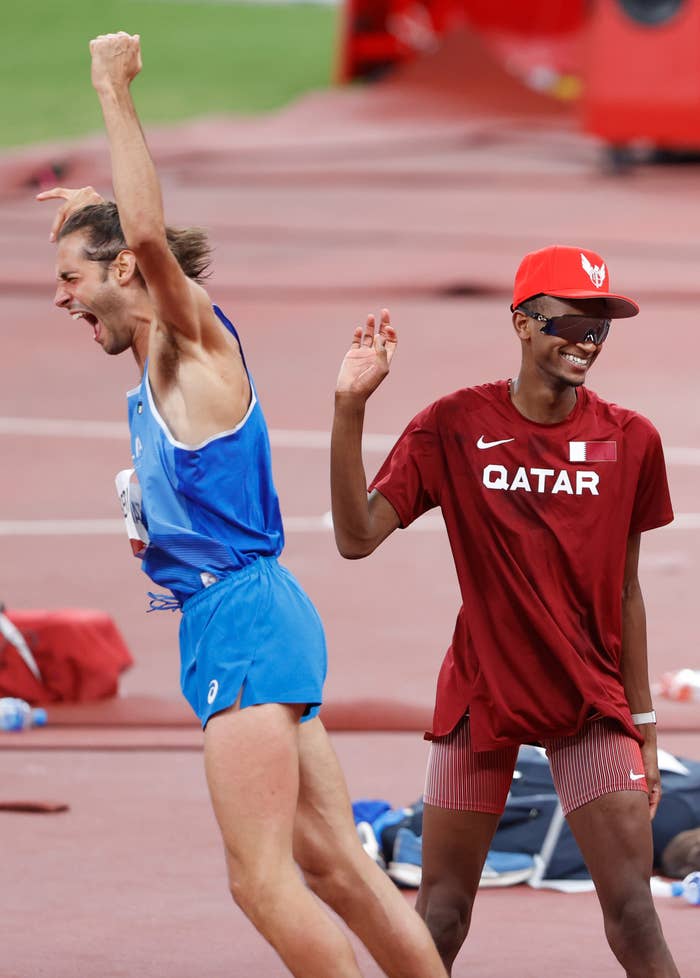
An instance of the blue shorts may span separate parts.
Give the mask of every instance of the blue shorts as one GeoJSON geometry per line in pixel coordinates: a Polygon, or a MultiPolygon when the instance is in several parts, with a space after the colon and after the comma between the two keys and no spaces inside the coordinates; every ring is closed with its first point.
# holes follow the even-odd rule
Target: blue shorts
{"type": "Polygon", "coordinates": [[[234,705],[240,696],[240,708],[267,703],[307,704],[304,720],[316,715],[320,707],[327,663],[326,645],[322,624],[314,606],[291,573],[274,558],[260,557],[246,567],[199,591],[183,603],[180,629],[181,690],[204,727],[211,716],[234,705]]]}

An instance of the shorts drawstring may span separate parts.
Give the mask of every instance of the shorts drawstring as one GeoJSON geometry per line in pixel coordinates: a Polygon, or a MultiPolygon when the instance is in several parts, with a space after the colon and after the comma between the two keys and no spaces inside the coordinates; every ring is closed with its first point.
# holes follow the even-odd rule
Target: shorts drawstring
{"type": "Polygon", "coordinates": [[[168,594],[159,594],[151,592],[147,592],[150,602],[150,606],[147,610],[147,613],[158,611],[176,611],[181,609],[181,603],[174,595],[168,594]]]}

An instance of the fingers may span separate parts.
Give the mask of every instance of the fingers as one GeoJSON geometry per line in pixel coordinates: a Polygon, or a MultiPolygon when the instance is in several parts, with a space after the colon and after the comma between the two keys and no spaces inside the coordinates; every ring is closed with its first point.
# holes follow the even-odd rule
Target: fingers
{"type": "MultiPolygon", "coordinates": [[[[60,199],[69,200],[71,195],[75,191],[71,191],[66,188],[57,187],[37,194],[35,200],[42,201],[53,199],[60,199]]],[[[59,231],[66,218],[66,213],[67,205],[64,204],[56,213],[50,230],[49,241],[54,242],[59,231]]]]}
{"type": "Polygon", "coordinates": [[[50,242],[55,242],[59,232],[66,220],[68,215],[67,205],[63,205],[57,212],[55,216],[50,230],[49,239],[50,242]]]}
{"type": "Polygon", "coordinates": [[[140,34],[136,34],[132,35],[124,31],[119,31],[114,33],[98,35],[93,39],[89,43],[90,50],[101,44],[112,44],[118,39],[124,39],[127,43],[132,42],[132,47],[138,47],[140,44],[140,34]]]}
{"type": "Polygon", "coordinates": [[[379,328],[377,329],[375,314],[369,313],[366,318],[365,325],[354,329],[351,347],[355,349],[362,348],[381,350],[386,350],[390,358],[393,353],[397,340],[397,334],[390,321],[390,314],[388,309],[383,309],[380,316],[379,328]]]}
{"type": "Polygon", "coordinates": [[[355,328],[353,335],[353,339],[351,344],[351,348],[355,349],[359,349],[362,343],[362,339],[364,331],[364,327],[360,326],[355,328]]]}
{"type": "Polygon", "coordinates": [[[55,241],[58,234],[65,221],[75,212],[90,204],[102,203],[104,199],[90,186],[76,189],[57,187],[38,193],[35,199],[42,201],[53,199],[64,200],[65,202],[58,210],[54,218],[49,237],[49,241],[55,241]]]}
{"type": "Polygon", "coordinates": [[[649,794],[649,810],[650,818],[652,821],[654,817],[661,799],[662,789],[659,781],[650,785],[649,794]]]}
{"type": "Polygon", "coordinates": [[[379,332],[386,340],[388,344],[395,344],[397,340],[397,332],[391,324],[389,309],[383,309],[381,315],[379,332]]]}
{"type": "Polygon", "coordinates": [[[142,68],[140,35],[132,35],[122,32],[100,35],[89,42],[91,61],[91,75],[93,86],[102,98],[114,88],[128,87],[132,81],[142,68]]]}
{"type": "Polygon", "coordinates": [[[374,343],[375,323],[375,316],[371,313],[367,315],[366,322],[363,332],[361,345],[367,347],[372,347],[374,343]]]}
{"type": "Polygon", "coordinates": [[[42,201],[52,199],[69,199],[70,195],[76,192],[66,188],[56,187],[51,189],[42,191],[36,195],[36,200],[42,201]]]}

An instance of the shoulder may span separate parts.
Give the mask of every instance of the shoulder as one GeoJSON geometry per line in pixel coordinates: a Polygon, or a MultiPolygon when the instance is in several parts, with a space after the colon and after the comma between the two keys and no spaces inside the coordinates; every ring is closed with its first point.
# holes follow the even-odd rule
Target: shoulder
{"type": "Polygon", "coordinates": [[[596,415],[618,429],[627,439],[644,444],[651,441],[660,441],[660,435],[654,424],[647,417],[636,411],[604,399],[588,388],[583,388],[586,401],[583,409],[596,415]]]}
{"type": "Polygon", "coordinates": [[[436,428],[450,427],[455,424],[466,415],[472,415],[504,402],[507,398],[508,382],[502,380],[466,388],[462,388],[444,396],[427,407],[419,416],[436,428]]]}

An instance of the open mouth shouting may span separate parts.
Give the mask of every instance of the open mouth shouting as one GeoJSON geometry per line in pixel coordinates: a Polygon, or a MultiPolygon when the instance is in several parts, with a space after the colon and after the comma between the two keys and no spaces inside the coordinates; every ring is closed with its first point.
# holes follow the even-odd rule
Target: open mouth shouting
{"type": "Polygon", "coordinates": [[[101,322],[92,312],[82,307],[75,307],[69,310],[71,317],[75,320],[84,320],[92,327],[94,340],[99,342],[101,330],[101,322]]]}

